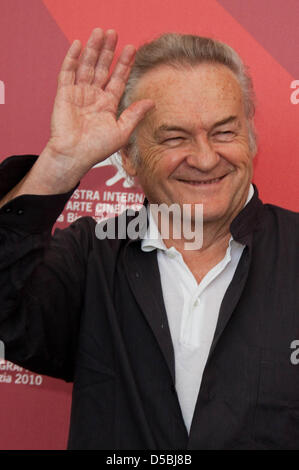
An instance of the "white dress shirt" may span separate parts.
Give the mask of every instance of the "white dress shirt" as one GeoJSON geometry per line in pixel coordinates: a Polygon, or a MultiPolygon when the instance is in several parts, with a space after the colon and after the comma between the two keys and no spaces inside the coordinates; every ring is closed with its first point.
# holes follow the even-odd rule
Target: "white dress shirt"
{"type": "MultiPolygon", "coordinates": [[[[231,237],[224,258],[207,273],[199,284],[184,261],[182,255],[172,246],[167,249],[160,235],[151,211],[149,211],[149,224],[147,232],[141,244],[141,250],[150,251],[157,249],[157,257],[161,280],[162,290],[175,356],[175,363],[176,389],[186,427],[189,433],[203,373],[216,328],[220,306],[225,293],[232,279],[245,246],[237,242],[231,237]]],[[[245,206],[254,194],[253,186],[251,184],[245,206]]]]}

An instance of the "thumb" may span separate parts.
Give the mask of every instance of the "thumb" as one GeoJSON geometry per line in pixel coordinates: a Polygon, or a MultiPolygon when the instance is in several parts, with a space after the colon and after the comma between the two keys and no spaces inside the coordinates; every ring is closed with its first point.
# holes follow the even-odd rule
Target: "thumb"
{"type": "Polygon", "coordinates": [[[155,103],[152,100],[146,99],[132,103],[128,108],[126,108],[120,116],[118,120],[118,124],[124,136],[125,140],[128,140],[133,131],[149,111],[155,107],[155,103]]]}

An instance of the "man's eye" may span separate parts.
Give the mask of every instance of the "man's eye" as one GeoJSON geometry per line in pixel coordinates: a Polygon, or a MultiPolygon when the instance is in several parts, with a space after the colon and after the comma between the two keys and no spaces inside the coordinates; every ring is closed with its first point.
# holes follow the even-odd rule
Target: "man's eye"
{"type": "Polygon", "coordinates": [[[234,132],[232,131],[219,131],[212,135],[215,137],[220,140],[229,140],[234,136],[234,132]]]}
{"type": "Polygon", "coordinates": [[[173,142],[176,143],[181,142],[179,141],[183,140],[183,137],[177,136],[179,137],[174,137],[168,138],[163,141],[163,143],[167,143],[165,142],[169,143],[173,142]]]}

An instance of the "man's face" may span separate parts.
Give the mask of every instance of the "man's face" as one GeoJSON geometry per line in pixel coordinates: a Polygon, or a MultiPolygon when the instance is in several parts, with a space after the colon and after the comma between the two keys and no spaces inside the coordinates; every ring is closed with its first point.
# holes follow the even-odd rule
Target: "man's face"
{"type": "Polygon", "coordinates": [[[220,65],[202,64],[192,68],[176,69],[169,66],[161,66],[149,72],[142,77],[134,93],[134,99],[149,98],[155,102],[155,109],[149,112],[137,129],[137,143],[140,159],[140,163],[136,170],[136,175],[149,202],[159,204],[164,203],[192,204],[203,203],[204,222],[231,220],[242,208],[246,200],[252,175],[252,157],[249,147],[248,131],[240,86],[232,72],[227,67],[220,65]]]}

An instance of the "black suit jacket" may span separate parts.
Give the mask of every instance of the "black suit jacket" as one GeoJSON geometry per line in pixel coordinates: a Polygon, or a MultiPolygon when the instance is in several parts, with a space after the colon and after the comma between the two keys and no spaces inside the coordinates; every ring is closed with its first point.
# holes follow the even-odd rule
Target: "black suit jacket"
{"type": "MultiPolygon", "coordinates": [[[[51,236],[51,227],[72,193],[48,196],[20,195],[0,209],[1,254],[0,259],[0,338],[6,343],[6,356],[10,360],[34,371],[74,382],[69,444],[70,449],[271,449],[299,448],[299,366],[290,362],[292,340],[299,339],[299,258],[298,254],[299,214],[260,201],[256,186],[254,196],[231,224],[231,233],[235,239],[246,245],[234,276],[222,300],[217,327],[203,376],[189,437],[184,424],[175,388],[174,354],[163,300],[156,251],[144,253],[140,248],[140,240],[98,240],[95,235],[95,221],[88,217],[81,218],[64,230],[58,230],[51,236]]],[[[35,160],[34,155],[8,158],[0,167],[0,187],[2,196],[21,179],[35,160]]]]}

